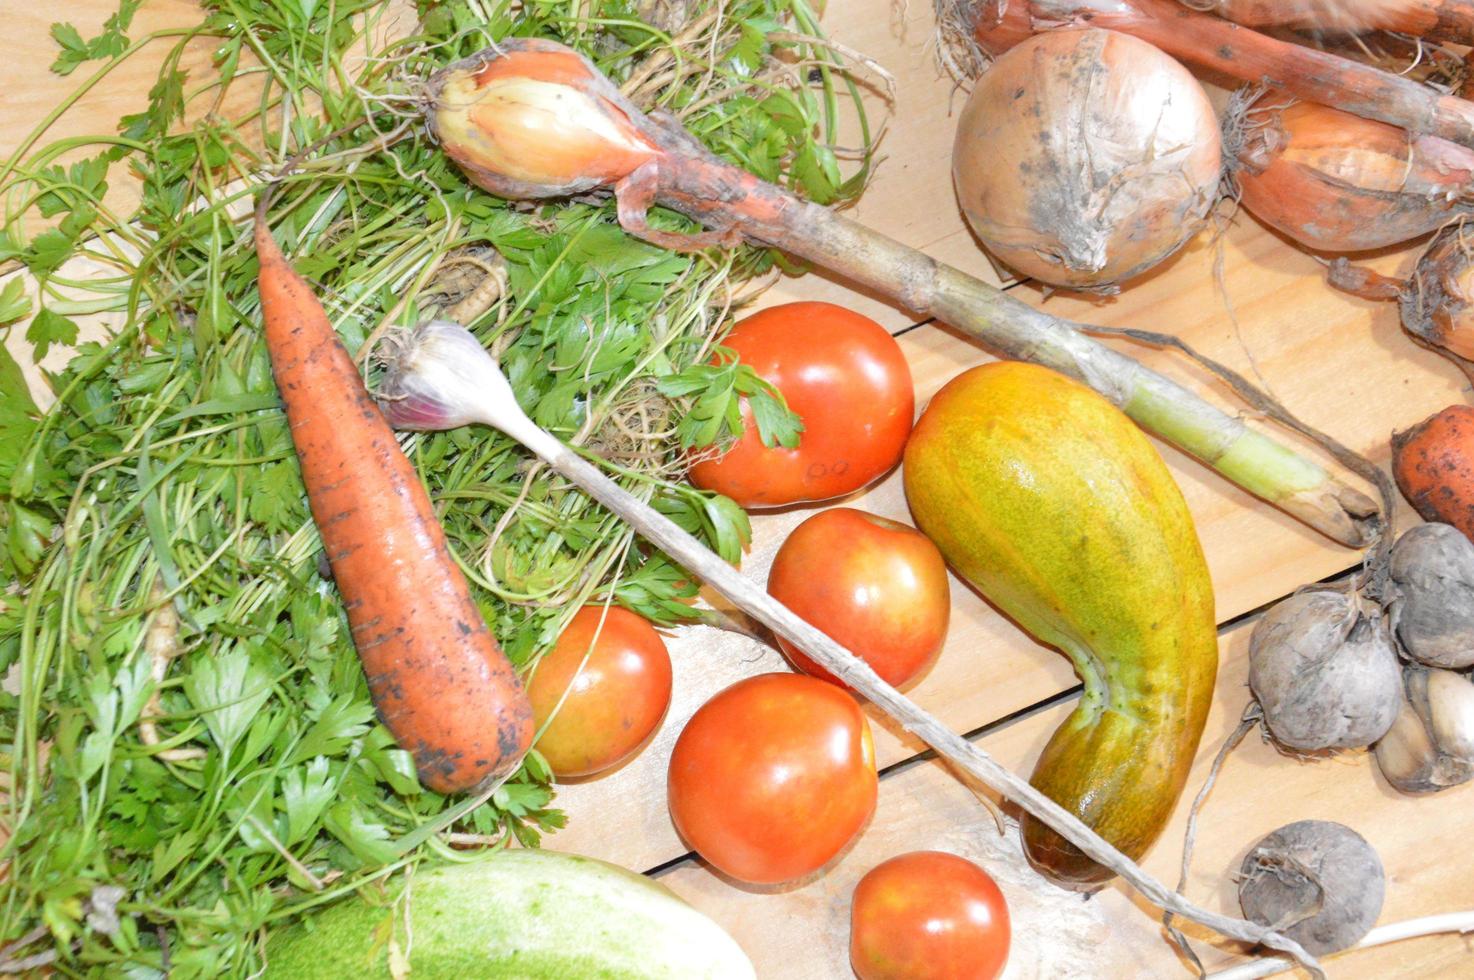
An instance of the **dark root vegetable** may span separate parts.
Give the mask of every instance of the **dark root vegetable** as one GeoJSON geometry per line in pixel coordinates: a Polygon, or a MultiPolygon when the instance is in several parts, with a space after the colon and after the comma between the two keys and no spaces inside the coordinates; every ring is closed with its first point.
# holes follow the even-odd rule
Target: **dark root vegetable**
{"type": "Polygon", "coordinates": [[[1399,489],[1424,519],[1449,524],[1474,541],[1474,406],[1453,405],[1431,416],[1410,429],[1393,435],[1393,472],[1399,489]]]}
{"type": "Polygon", "coordinates": [[[1474,360],[1474,242],[1461,221],[1446,228],[1434,237],[1418,262],[1411,280],[1401,294],[1401,312],[1403,324],[1408,331],[1431,345],[1445,349],[1466,360],[1474,360]]]}
{"type": "Polygon", "coordinates": [[[1223,157],[1215,111],[1199,83],[1178,62],[1144,41],[1114,31],[1082,30],[1037,35],[1002,55],[979,80],[962,112],[953,152],[953,174],[961,205],[973,230],[995,256],[1020,273],[1062,287],[1114,293],[1117,284],[1155,266],[1197,234],[1218,195],[1223,157]]]}
{"type": "Polygon", "coordinates": [[[1367,613],[1357,596],[1330,590],[1308,590],[1289,597],[1268,610],[1253,631],[1250,647],[1250,686],[1264,713],[1265,724],[1276,741],[1291,750],[1314,751],[1368,746],[1382,736],[1394,721],[1401,698],[1401,679],[1387,624],[1378,612],[1367,613]]]}
{"type": "Polygon", "coordinates": [[[1319,956],[1352,947],[1366,935],[1380,914],[1385,892],[1385,876],[1378,854],[1359,834],[1342,824],[1327,821],[1307,820],[1286,825],[1262,839],[1247,855],[1240,870],[1239,900],[1244,913],[1251,920],[1279,928],[1319,956]]]}
{"type": "Polygon", "coordinates": [[[1446,523],[1429,523],[1412,528],[1400,537],[1391,553],[1390,575],[1397,589],[1391,608],[1391,624],[1404,652],[1417,662],[1433,667],[1460,669],[1474,665],[1474,542],[1446,523]]]}
{"type": "Polygon", "coordinates": [[[1245,138],[1238,152],[1238,180],[1243,203],[1252,214],[1306,247],[1324,251],[1349,252],[1368,250],[1404,242],[1429,232],[1474,209],[1470,193],[1474,172],[1474,151],[1432,136],[1411,135],[1399,128],[1316,103],[1288,101],[1282,94],[1272,94],[1246,111],[1245,138]]]}
{"type": "Polygon", "coordinates": [[[1395,789],[1408,794],[1432,793],[1469,781],[1474,775],[1474,686],[1467,677],[1450,671],[1407,665],[1404,675],[1406,697],[1392,729],[1376,744],[1375,755],[1384,777],[1395,789]]]}

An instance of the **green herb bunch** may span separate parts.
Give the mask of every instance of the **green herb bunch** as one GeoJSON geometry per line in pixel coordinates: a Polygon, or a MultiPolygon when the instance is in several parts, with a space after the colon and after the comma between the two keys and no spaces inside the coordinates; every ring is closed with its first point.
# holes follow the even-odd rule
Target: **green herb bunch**
{"type": "MultiPolygon", "coordinates": [[[[417,94],[434,69],[509,35],[550,36],[583,50],[645,106],[675,113],[717,152],[826,204],[853,197],[866,179],[866,160],[846,179],[835,155],[842,103],[856,94],[802,0],[737,0],[723,4],[445,0],[208,0],[198,26],[129,38],[136,0],[125,0],[96,39],[57,24],[57,73],[77,73],[83,93],[124,60],[170,46],[144,112],[121,120],[116,134],[43,145],[44,125],[0,164],[0,262],[22,266],[41,289],[34,303],[16,278],[0,287],[0,324],[25,330],[40,359],[51,345],[75,345],[81,316],[107,315],[110,339],[80,344],[39,408],[0,347],[0,575],[0,727],[4,733],[3,876],[0,880],[0,967],[47,966],[69,975],[244,977],[259,969],[271,928],[429,857],[452,861],[562,825],[538,754],[487,799],[449,800],[420,788],[409,758],[377,723],[334,586],[325,573],[259,328],[247,214],[253,193],[296,152],[336,132],[293,174],[272,210],[273,230],[296,266],[316,287],[348,348],[367,364],[382,333],[454,309],[499,357],[528,413],[732,559],[749,533],[739,507],[679,482],[687,453],[739,431],[738,396],[751,399],[767,438],[792,444],[800,428],[769,388],[720,354],[719,337],[743,282],[770,271],[776,257],[758,250],[675,256],[625,236],[604,199],[527,208],[490,198],[469,185],[424,134],[417,94]],[[114,213],[104,195],[117,179],[137,180],[143,194],[135,212],[114,213]],[[186,73],[187,54],[205,38],[214,50],[206,72],[186,73]]],[[[405,438],[488,621],[514,661],[530,669],[580,603],[611,598],[665,624],[692,617],[690,578],[600,508],[492,431],[469,429],[405,438]]]]}

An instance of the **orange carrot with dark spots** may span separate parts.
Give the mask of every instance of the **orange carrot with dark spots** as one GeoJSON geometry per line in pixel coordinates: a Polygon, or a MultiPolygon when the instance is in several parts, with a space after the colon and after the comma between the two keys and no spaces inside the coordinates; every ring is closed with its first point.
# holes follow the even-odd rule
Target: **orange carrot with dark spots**
{"type": "Polygon", "coordinates": [[[449,550],[423,485],[364,386],[361,377],[308,284],[293,270],[274,240],[265,218],[269,192],[258,205],[254,230],[265,337],[276,382],[284,404],[311,509],[344,604],[377,712],[400,746],[412,753],[422,785],[441,793],[465,791],[502,776],[516,766],[532,742],[532,708],[518,676],[489,631],[449,550]]]}
{"type": "Polygon", "coordinates": [[[1474,407],[1453,404],[1410,429],[1393,435],[1393,470],[1396,481],[1403,494],[1425,520],[1450,524],[1474,541],[1474,407]]]}

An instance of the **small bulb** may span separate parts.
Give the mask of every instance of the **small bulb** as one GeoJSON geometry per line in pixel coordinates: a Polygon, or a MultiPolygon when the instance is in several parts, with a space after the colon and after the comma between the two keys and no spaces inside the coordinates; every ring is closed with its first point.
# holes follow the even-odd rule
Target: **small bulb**
{"type": "Polygon", "coordinates": [[[437,320],[389,336],[385,342],[386,375],[378,391],[380,408],[389,424],[397,429],[432,431],[456,428],[473,423],[495,424],[500,405],[516,402],[509,385],[493,358],[463,325],[437,320]]]}
{"type": "Polygon", "coordinates": [[[633,122],[615,88],[580,55],[566,47],[548,42],[519,39],[447,68],[438,75],[431,123],[445,150],[474,181],[499,196],[520,199],[563,196],[613,184],[661,154],[659,148],[633,122]]]}
{"type": "Polygon", "coordinates": [[[1384,776],[1399,791],[1412,794],[1431,793],[1469,781],[1474,775],[1474,759],[1460,756],[1474,718],[1468,693],[1474,691],[1474,685],[1456,673],[1408,665],[1405,675],[1406,694],[1392,728],[1375,746],[1375,755],[1384,776]]]}
{"type": "Polygon", "coordinates": [[[1424,676],[1419,686],[1420,700],[1415,698],[1414,703],[1426,723],[1439,751],[1467,763],[1474,763],[1474,684],[1462,675],[1451,671],[1435,669],[1419,673],[1424,676]]]}

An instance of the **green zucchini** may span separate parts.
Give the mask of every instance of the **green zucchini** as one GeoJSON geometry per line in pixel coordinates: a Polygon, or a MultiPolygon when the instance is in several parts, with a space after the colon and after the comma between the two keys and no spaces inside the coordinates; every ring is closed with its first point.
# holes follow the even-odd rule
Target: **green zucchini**
{"type": "Polygon", "coordinates": [[[403,891],[374,902],[361,897],[335,905],[275,935],[268,945],[265,978],[356,980],[391,976],[390,945],[408,961],[408,980],[594,980],[699,980],[747,980],[756,974],[740,947],[722,928],[654,880],[602,861],[547,850],[506,850],[481,861],[416,870],[403,891]]]}

